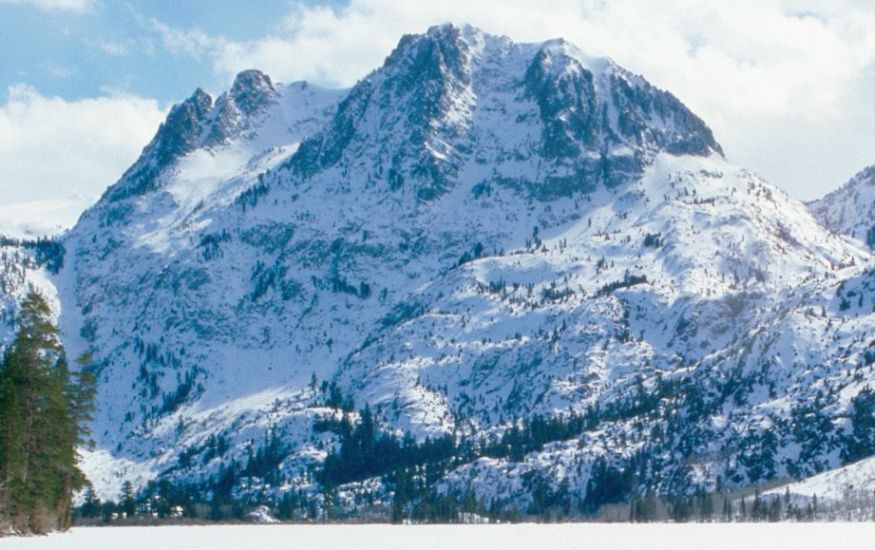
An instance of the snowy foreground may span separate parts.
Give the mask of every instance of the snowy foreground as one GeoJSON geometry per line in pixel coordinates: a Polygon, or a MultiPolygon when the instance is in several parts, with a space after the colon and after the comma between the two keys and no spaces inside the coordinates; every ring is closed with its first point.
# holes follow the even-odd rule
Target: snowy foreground
{"type": "Polygon", "coordinates": [[[764,549],[775,550],[870,549],[875,538],[875,524],[784,524],[607,524],[432,526],[344,525],[326,526],[195,526],[76,528],[71,533],[24,539],[0,539],[1,549],[53,550],[96,549],[153,550],[157,548],[172,548],[176,550],[248,550],[296,549],[319,550],[415,549],[419,550],[512,549],[542,548],[551,550],[572,549],[623,550],[629,549],[666,550],[702,549],[715,550],[764,549]]]}

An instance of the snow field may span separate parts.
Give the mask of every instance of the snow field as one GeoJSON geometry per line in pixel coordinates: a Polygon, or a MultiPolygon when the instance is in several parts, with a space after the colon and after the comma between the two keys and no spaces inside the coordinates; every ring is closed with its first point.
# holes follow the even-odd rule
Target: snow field
{"type": "Polygon", "coordinates": [[[36,538],[0,539],[2,550],[92,550],[101,549],[150,550],[161,548],[180,550],[286,550],[378,550],[509,549],[522,549],[675,550],[695,549],[722,550],[819,550],[828,549],[857,550],[870,549],[875,538],[875,524],[583,524],[449,525],[409,526],[372,525],[192,526],[78,528],[69,533],[36,538]]]}

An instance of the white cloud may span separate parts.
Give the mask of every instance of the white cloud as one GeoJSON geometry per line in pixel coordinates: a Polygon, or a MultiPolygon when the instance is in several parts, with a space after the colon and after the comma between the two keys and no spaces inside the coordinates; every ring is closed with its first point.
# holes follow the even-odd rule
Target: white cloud
{"type": "Polygon", "coordinates": [[[112,42],[98,43],[98,47],[105,53],[112,56],[119,56],[126,55],[129,51],[127,45],[112,42]]]}
{"type": "Polygon", "coordinates": [[[60,11],[83,12],[87,11],[94,6],[94,0],[0,0],[0,4],[29,5],[47,11],[60,11]]]}
{"type": "Polygon", "coordinates": [[[604,55],[677,95],[710,124],[732,160],[763,172],[769,179],[801,197],[810,198],[830,189],[861,166],[875,162],[875,132],[858,133],[862,121],[875,128],[875,104],[870,99],[875,91],[875,7],[870,0],[680,0],[655,4],[632,0],[508,0],[503,2],[443,0],[410,3],[393,0],[353,0],[342,9],[297,5],[270,35],[250,42],[237,42],[195,30],[182,31],[158,24],[166,47],[212,63],[216,72],[226,80],[241,69],[256,67],[283,81],[305,79],[328,85],[350,85],[379,65],[404,33],[423,32],[428,26],[447,21],[472,24],[519,41],[539,41],[561,35],[591,54],[604,55]]]}
{"type": "Polygon", "coordinates": [[[68,67],[51,64],[45,64],[44,67],[45,71],[54,78],[59,79],[65,79],[69,78],[74,75],[74,70],[68,67]]]}
{"type": "MultiPolygon", "coordinates": [[[[20,213],[26,219],[28,212],[37,211],[35,201],[78,200],[83,206],[97,198],[137,157],[143,147],[155,132],[165,113],[155,100],[123,95],[67,101],[60,98],[43,96],[34,89],[24,85],[10,87],[8,102],[0,107],[0,205],[7,207],[1,210],[6,217],[17,211],[9,205],[29,203],[20,213]]],[[[71,220],[42,220],[48,226],[68,224],[71,220]]],[[[29,219],[14,220],[4,219],[2,225],[8,227],[11,221],[29,222],[29,219]]]]}
{"type": "Polygon", "coordinates": [[[175,53],[183,54],[199,60],[214,56],[218,58],[228,41],[221,37],[212,37],[197,29],[182,31],[165,24],[153,18],[149,23],[154,30],[160,35],[166,48],[175,53]]]}

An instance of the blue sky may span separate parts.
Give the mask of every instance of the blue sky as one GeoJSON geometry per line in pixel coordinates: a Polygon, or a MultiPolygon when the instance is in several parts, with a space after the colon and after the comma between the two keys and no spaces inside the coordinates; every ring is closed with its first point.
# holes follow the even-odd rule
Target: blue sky
{"type": "MultiPolygon", "coordinates": [[[[0,3],[0,73],[0,89],[5,93],[10,86],[23,82],[33,86],[43,94],[60,96],[72,100],[118,92],[129,92],[163,101],[176,101],[198,86],[221,86],[210,66],[190,56],[172,51],[163,45],[161,33],[156,29],[157,23],[180,29],[199,29],[211,35],[222,36],[235,41],[255,40],[270,32],[288,13],[291,3],[287,0],[260,0],[256,2],[220,2],[188,0],[116,1],[82,2],[82,8],[47,8],[28,3],[0,3]]],[[[341,6],[340,2],[322,2],[319,4],[341,6]]]]}
{"type": "Polygon", "coordinates": [[[642,9],[642,0],[293,0],[226,1],[164,0],[0,0],[0,232],[5,221],[23,212],[59,227],[67,226],[132,164],[171,106],[201,87],[214,95],[222,92],[240,69],[259,68],[279,82],[306,80],[329,87],[348,87],[379,66],[403,34],[422,32],[432,25],[446,22],[467,23],[529,43],[562,36],[590,54],[607,56],[677,96],[710,125],[731,162],[754,170],[798,199],[814,199],[835,188],[875,159],[875,1],[859,0],[655,0],[642,9]]]}

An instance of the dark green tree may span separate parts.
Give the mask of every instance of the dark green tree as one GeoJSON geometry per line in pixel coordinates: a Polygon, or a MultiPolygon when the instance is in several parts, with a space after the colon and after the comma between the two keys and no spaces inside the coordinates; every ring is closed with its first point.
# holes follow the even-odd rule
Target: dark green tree
{"type": "Polygon", "coordinates": [[[85,439],[83,424],[89,418],[93,393],[93,380],[90,376],[71,373],[56,329],[52,323],[51,309],[45,299],[37,292],[31,291],[21,303],[16,336],[4,352],[0,366],[0,523],[19,531],[41,533],[56,529],[68,529],[72,521],[72,493],[83,485],[85,478],[77,466],[76,445],[85,439]]]}
{"type": "Polygon", "coordinates": [[[137,503],[135,494],[132,483],[128,480],[123,483],[119,501],[121,511],[129,518],[135,516],[137,503]]]}
{"type": "Polygon", "coordinates": [[[82,505],[78,509],[78,516],[85,518],[97,518],[101,515],[102,504],[92,485],[88,484],[84,494],[82,505]]]}
{"type": "Polygon", "coordinates": [[[853,462],[875,454],[875,391],[867,386],[852,399],[850,414],[852,430],[842,457],[846,462],[853,462]]]}

